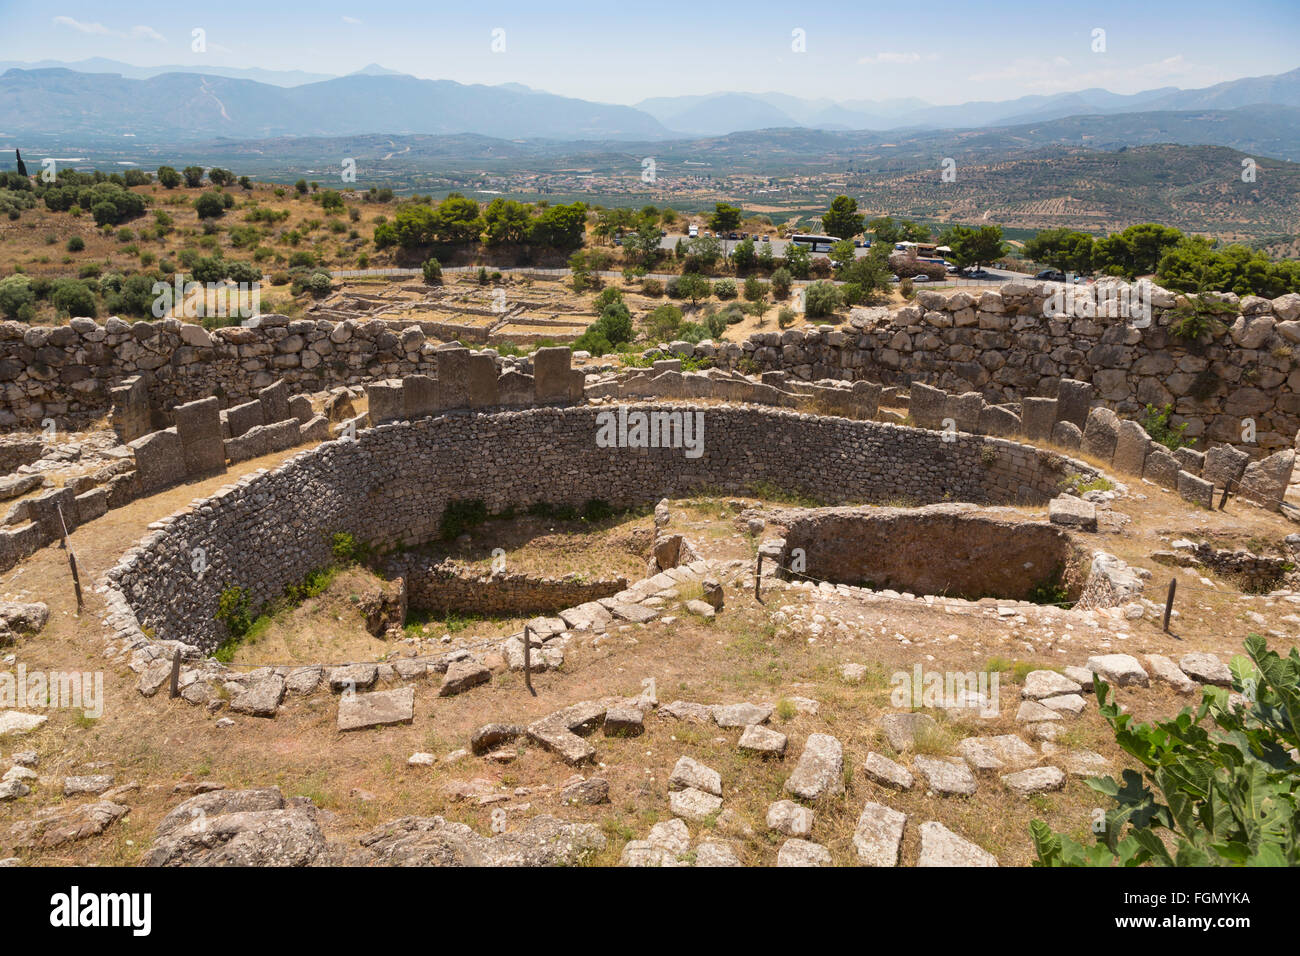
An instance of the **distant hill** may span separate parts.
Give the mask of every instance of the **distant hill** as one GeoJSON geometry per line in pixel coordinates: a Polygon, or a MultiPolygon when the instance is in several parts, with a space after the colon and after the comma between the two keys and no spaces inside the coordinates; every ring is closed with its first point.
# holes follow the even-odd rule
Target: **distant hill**
{"type": "Polygon", "coordinates": [[[1300,68],[1286,73],[1224,82],[1200,89],[1184,90],[1167,87],[1123,95],[1096,88],[1049,95],[1032,95],[1004,101],[976,101],[950,106],[934,106],[918,99],[879,101],[857,99],[840,102],[802,99],[781,94],[726,91],[702,96],[660,97],[635,104],[672,129],[706,136],[786,124],[769,122],[757,114],[754,125],[743,126],[741,117],[725,109],[739,97],[765,102],[795,120],[794,125],[825,129],[876,130],[973,128],[1045,121],[1073,115],[1185,110],[1228,109],[1260,104],[1300,107],[1300,68]],[[691,118],[689,127],[677,119],[685,113],[691,118]]]}
{"type": "Polygon", "coordinates": [[[71,134],[102,139],[127,129],[140,139],[194,140],[214,137],[253,138],[288,135],[317,136],[365,133],[472,133],[500,137],[606,138],[652,140],[668,136],[668,130],[647,114],[625,106],[606,105],[549,94],[421,79],[401,74],[359,74],[285,88],[247,80],[192,73],[170,73],[136,81],[119,75],[80,73],[63,69],[10,70],[0,76],[0,119],[6,133],[71,134]]]}
{"type": "Polygon", "coordinates": [[[10,69],[38,70],[43,69],[69,69],[77,72],[118,74],[126,78],[146,79],[168,73],[184,72],[251,80],[272,85],[286,87],[332,79],[336,75],[293,70],[274,70],[259,68],[239,68],[190,64],[186,65],[175,64],[149,67],[142,67],[110,59],[96,57],[73,62],[50,60],[30,62],[0,60],[0,73],[10,69]]]}

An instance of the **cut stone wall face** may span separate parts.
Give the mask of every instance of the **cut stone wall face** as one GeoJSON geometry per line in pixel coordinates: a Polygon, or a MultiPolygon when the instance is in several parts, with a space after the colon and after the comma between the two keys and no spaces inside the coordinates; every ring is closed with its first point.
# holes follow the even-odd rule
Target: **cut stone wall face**
{"type": "Polygon", "coordinates": [[[288,384],[282,379],[258,391],[258,398],[263,406],[264,424],[270,424],[290,418],[292,414],[290,408],[290,392],[288,384]]]}
{"type": "Polygon", "coordinates": [[[438,409],[438,382],[434,377],[423,375],[415,375],[402,378],[403,417],[410,421],[434,414],[438,409]]]}
{"type": "Polygon", "coordinates": [[[151,433],[130,443],[136,462],[140,493],[145,496],[183,480],[186,476],[186,468],[180,440],[175,428],[151,433]]]}
{"type": "Polygon", "coordinates": [[[177,433],[181,443],[185,469],[188,476],[193,477],[224,471],[226,460],[223,439],[219,400],[215,397],[205,399],[178,406],[174,411],[177,433]]]}
{"type": "Polygon", "coordinates": [[[227,409],[226,416],[230,433],[229,437],[236,438],[244,434],[251,428],[266,424],[263,403],[259,400],[246,403],[227,409]]]}
{"type": "Polygon", "coordinates": [[[1058,401],[1052,398],[1028,397],[1022,401],[1022,429],[1026,437],[1032,441],[1047,441],[1051,439],[1053,427],[1056,421],[1058,401]]]}
{"type": "Polygon", "coordinates": [[[1059,382],[1057,396],[1057,421],[1068,421],[1084,431],[1095,392],[1094,386],[1089,383],[1066,378],[1059,382]]]}
{"type": "Polygon", "coordinates": [[[566,347],[549,347],[536,350],[533,360],[535,384],[535,400],[537,404],[547,404],[571,400],[572,391],[571,362],[571,351],[566,347]]]}
{"type": "Polygon", "coordinates": [[[469,407],[469,394],[470,350],[463,348],[448,348],[438,350],[435,354],[438,373],[438,406],[439,410],[456,409],[469,407]]]}
{"type": "Polygon", "coordinates": [[[369,421],[375,425],[401,420],[404,415],[404,386],[400,380],[386,380],[372,383],[366,389],[369,408],[369,421]]]}
{"type": "Polygon", "coordinates": [[[112,402],[112,422],[114,430],[123,443],[128,443],[148,433],[151,425],[151,414],[147,384],[143,376],[136,375],[128,378],[119,386],[110,390],[110,398],[112,402]]]}

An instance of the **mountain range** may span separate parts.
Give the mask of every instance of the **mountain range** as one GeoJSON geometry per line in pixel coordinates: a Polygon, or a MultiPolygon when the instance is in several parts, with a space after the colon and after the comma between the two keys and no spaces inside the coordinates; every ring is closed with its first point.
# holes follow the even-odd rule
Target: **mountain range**
{"type": "Polygon", "coordinates": [[[1066,117],[1089,117],[1269,107],[1300,107],[1300,71],[1228,81],[1199,89],[1162,88],[1121,95],[1098,89],[936,107],[918,98],[840,101],[802,98],[779,93],[721,92],[703,95],[652,98],[628,107],[548,94],[517,83],[488,86],[417,78],[373,64],[342,77],[300,72],[212,67],[140,67],[96,58],[73,63],[0,64],[0,134],[104,137],[104,117],[113,116],[115,130],[141,137],[167,136],[170,140],[235,139],[366,134],[477,134],[491,137],[652,141],[778,128],[893,131],[968,129],[1048,122],[1066,117]]]}

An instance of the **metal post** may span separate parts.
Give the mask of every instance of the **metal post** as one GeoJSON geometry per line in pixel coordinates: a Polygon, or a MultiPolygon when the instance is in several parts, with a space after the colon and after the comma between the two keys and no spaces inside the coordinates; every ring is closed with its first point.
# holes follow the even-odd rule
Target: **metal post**
{"type": "Polygon", "coordinates": [[[70,546],[66,524],[62,514],[61,505],[56,505],[56,509],[59,516],[62,530],[62,545],[67,553],[73,582],[78,614],[83,610],[83,598],[75,556],[70,546]]]}
{"type": "Polygon", "coordinates": [[[763,554],[759,552],[756,565],[754,587],[754,595],[756,600],[762,604],[761,591],[761,579],[763,559],[763,554]]]}
{"type": "Polygon", "coordinates": [[[1169,634],[1169,625],[1172,611],[1176,588],[1176,578],[1171,578],[1169,585],[1163,620],[1163,631],[1169,634]]]}
{"type": "Polygon", "coordinates": [[[179,696],[179,689],[178,685],[181,662],[181,654],[178,649],[174,654],[172,665],[169,690],[171,699],[179,696]]]}
{"type": "Polygon", "coordinates": [[[1226,480],[1223,492],[1218,506],[1218,510],[1223,511],[1228,499],[1230,486],[1226,480]]]}
{"type": "Polygon", "coordinates": [[[536,692],[533,687],[531,681],[531,631],[529,626],[525,623],[523,639],[524,669],[525,684],[530,693],[536,697],[536,692]]]}

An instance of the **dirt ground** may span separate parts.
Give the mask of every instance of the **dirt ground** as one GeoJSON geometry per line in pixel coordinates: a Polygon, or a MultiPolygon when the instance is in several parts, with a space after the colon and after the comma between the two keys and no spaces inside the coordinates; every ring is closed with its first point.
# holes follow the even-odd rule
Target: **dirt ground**
{"type": "MultiPolygon", "coordinates": [[[[235,727],[217,727],[219,714],[135,691],[136,677],[122,662],[104,660],[101,598],[90,591],[86,611],[77,617],[64,552],[48,547],[3,577],[5,598],[48,602],[52,617],[43,632],[6,650],[32,670],[104,670],[105,710],[99,720],[56,709],[36,732],[0,739],[0,756],[36,749],[41,780],[28,798],[0,805],[0,856],[9,824],[62,801],[61,778],[93,766],[139,788],[124,798],[132,812],[101,835],[48,852],[21,855],[26,864],[134,864],[162,816],[185,797],[174,789],[200,779],[235,788],[274,785],[324,807],[328,837],[347,844],[379,822],[405,815],[441,814],[488,833],[492,810],[503,807],[511,824],[541,813],[600,824],[610,843],[592,863],[615,863],[623,845],[669,815],[667,779],[677,758],[687,753],[721,773],[725,803],[753,829],[752,836],[729,836],[745,863],[771,865],[784,836],[768,831],[763,820],[810,733],[831,733],[844,743],[846,794],[818,801],[812,838],[827,845],[837,865],[856,862],[850,836],[864,802],[878,800],[910,816],[901,860],[916,861],[916,824],[934,819],[995,854],[1003,865],[1025,865],[1033,859],[1027,824],[1039,816],[1056,829],[1082,836],[1099,797],[1075,777],[1059,792],[1023,799],[984,777],[975,796],[960,800],[884,790],[860,771],[870,750],[894,757],[876,719],[893,710],[891,676],[920,664],[928,670],[999,669],[1003,678],[1000,716],[992,721],[955,720],[935,710],[942,732],[924,746],[943,754],[962,736],[1016,732],[1017,680],[1035,667],[1060,668],[1101,652],[1182,654],[1199,649],[1230,657],[1249,633],[1263,633],[1282,654],[1295,644],[1297,598],[1242,595],[1227,580],[1153,563],[1148,556],[1176,537],[1212,536],[1220,546],[1279,541],[1294,529],[1288,520],[1233,500],[1223,514],[1191,510],[1175,496],[1137,480],[1088,543],[1153,572],[1144,595],[1159,603],[1171,575],[1180,580],[1172,635],[1162,633],[1158,618],[1038,609],[1007,619],[980,607],[956,614],[923,605],[764,581],[761,603],[745,586],[727,587],[725,611],[709,622],[677,610],[647,625],[622,625],[597,642],[581,636],[571,645],[562,668],[535,676],[532,697],[519,674],[499,669],[489,684],[457,697],[439,698],[433,681],[417,685],[414,723],[348,734],[335,730],[336,700],[327,692],[289,700],[274,720],[234,715],[235,727]],[[735,747],[740,732],[649,715],[644,736],[626,739],[594,737],[598,765],[584,771],[610,780],[611,803],[593,807],[562,807],[555,794],[574,770],[535,746],[517,745],[507,763],[472,757],[448,760],[484,722],[526,722],[584,699],[637,693],[652,678],[659,701],[766,702],[778,705],[771,724],[791,738],[783,762],[746,756],[735,747]],[[490,798],[455,799],[444,787],[477,779],[489,782],[490,798]],[[408,767],[408,756],[422,750],[439,758],[433,767],[408,767]],[[820,702],[815,716],[788,705],[793,696],[820,702]],[[843,663],[867,665],[861,682],[842,677],[843,663]]],[[[641,514],[592,536],[512,522],[488,522],[461,546],[463,557],[477,559],[491,546],[507,547],[521,562],[563,560],[579,567],[634,554],[627,542],[648,520],[641,514]]],[[[233,472],[130,504],[76,530],[70,538],[86,582],[94,581],[154,521],[236,478],[233,472]]],[[[694,499],[672,503],[673,525],[715,558],[752,560],[759,539],[737,520],[731,500],[694,499]]],[[[1091,700],[1059,745],[1097,751],[1119,769],[1126,763],[1091,700]]],[[[1119,690],[1119,699],[1138,720],[1171,715],[1191,700],[1155,684],[1119,690]]],[[[302,653],[324,651],[353,631],[316,619],[302,653]]],[[[467,642],[491,633],[498,622],[474,622],[454,636],[467,642]]],[[[238,473],[275,465],[287,453],[241,465],[238,473]]],[[[717,826],[691,824],[695,839],[717,826]]]]}

